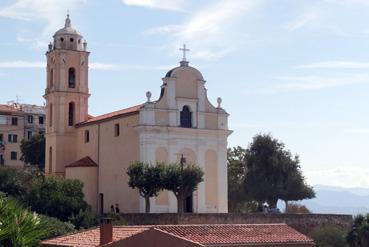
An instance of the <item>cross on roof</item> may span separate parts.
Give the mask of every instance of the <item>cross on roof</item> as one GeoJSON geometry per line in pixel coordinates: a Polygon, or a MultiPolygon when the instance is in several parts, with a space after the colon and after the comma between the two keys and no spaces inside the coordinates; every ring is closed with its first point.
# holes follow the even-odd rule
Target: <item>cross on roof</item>
{"type": "Polygon", "coordinates": [[[185,44],[183,44],[183,48],[179,48],[180,51],[183,51],[183,56],[182,61],[186,61],[186,52],[191,50],[189,49],[187,49],[185,44]]]}

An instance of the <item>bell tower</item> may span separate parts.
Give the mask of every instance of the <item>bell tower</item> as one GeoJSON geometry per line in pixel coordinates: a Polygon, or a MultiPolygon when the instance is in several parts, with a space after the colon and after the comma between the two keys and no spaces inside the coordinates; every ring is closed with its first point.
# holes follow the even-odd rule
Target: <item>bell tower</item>
{"type": "Polygon", "coordinates": [[[46,54],[47,62],[47,81],[45,93],[47,116],[46,119],[46,147],[45,170],[46,174],[51,175],[59,175],[64,176],[65,170],[65,166],[75,161],[76,155],[76,133],[75,124],[88,120],[88,100],[89,96],[88,81],[88,60],[89,54],[86,41],[83,41],[83,36],[76,30],[72,27],[70,18],[68,13],[64,27],[57,31],[53,37],[53,43],[49,44],[46,54]]]}

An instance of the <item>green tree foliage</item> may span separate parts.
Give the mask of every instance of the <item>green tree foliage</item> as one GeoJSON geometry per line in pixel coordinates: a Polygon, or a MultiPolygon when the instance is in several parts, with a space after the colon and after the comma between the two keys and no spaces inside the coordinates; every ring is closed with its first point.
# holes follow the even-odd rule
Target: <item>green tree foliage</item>
{"type": "Polygon", "coordinates": [[[184,208],[185,198],[192,195],[192,193],[196,190],[199,183],[203,181],[203,177],[204,173],[200,167],[193,164],[185,165],[182,170],[181,164],[176,163],[165,166],[165,170],[163,178],[163,188],[173,192],[177,199],[178,207],[178,213],[182,214],[184,212],[184,208]]]}
{"type": "Polygon", "coordinates": [[[39,215],[42,224],[46,225],[46,226],[48,230],[47,235],[44,237],[45,239],[54,237],[61,236],[66,234],[71,233],[75,231],[75,227],[72,223],[68,222],[63,222],[58,219],[53,217],[49,217],[44,215],[39,215]]]}
{"type": "Polygon", "coordinates": [[[129,180],[128,185],[132,188],[137,188],[140,194],[145,200],[145,212],[148,213],[150,212],[150,197],[157,196],[162,188],[162,178],[164,169],[164,165],[159,163],[154,166],[149,164],[137,161],[133,163],[128,167],[127,172],[128,177],[129,175],[129,180]]]}
{"type": "Polygon", "coordinates": [[[288,205],[287,211],[285,211],[286,213],[289,212],[287,213],[300,214],[298,213],[303,214],[308,214],[312,212],[304,205],[303,205],[296,203],[291,203],[289,204],[288,205]]]}
{"type": "Polygon", "coordinates": [[[21,151],[22,154],[20,159],[26,163],[27,164],[29,164],[33,166],[37,166],[39,169],[43,171],[45,167],[45,140],[44,135],[39,134],[41,135],[37,135],[33,136],[30,140],[22,140],[20,147],[21,151]]]}
{"type": "Polygon", "coordinates": [[[246,167],[247,171],[244,182],[245,195],[254,200],[260,202],[267,202],[271,208],[277,207],[276,206],[278,199],[282,199],[286,201],[293,200],[299,200],[307,198],[311,198],[316,195],[310,186],[306,185],[300,169],[298,156],[293,157],[289,150],[285,150],[284,144],[271,136],[270,134],[259,134],[254,137],[252,142],[247,150],[247,158],[246,167]]]}
{"type": "Polygon", "coordinates": [[[22,207],[20,203],[15,200],[10,198],[6,199],[0,197],[0,246],[12,246],[16,247],[33,246],[38,246],[38,244],[42,238],[47,236],[48,230],[49,230],[46,224],[40,220],[40,218],[37,214],[27,210],[22,207]]]}
{"type": "Polygon", "coordinates": [[[71,180],[65,179],[58,177],[48,177],[43,181],[36,181],[33,185],[25,201],[31,209],[39,213],[49,215],[47,216],[55,217],[63,221],[67,221],[72,215],[77,215],[80,210],[87,210],[87,203],[83,199],[84,195],[82,191],[83,185],[80,181],[76,180],[71,180]]]}
{"type": "Polygon", "coordinates": [[[92,213],[90,209],[88,208],[84,210],[82,209],[80,209],[78,213],[75,216],[74,214],[68,218],[69,222],[75,226],[77,230],[78,229],[86,229],[91,227],[97,225],[98,221],[98,219],[96,215],[92,213]]]}
{"type": "Polygon", "coordinates": [[[347,244],[345,238],[345,232],[335,227],[329,226],[325,226],[323,227],[319,227],[313,230],[312,234],[311,232],[311,237],[312,237],[317,247],[343,247],[347,246],[347,244]]]}
{"type": "Polygon", "coordinates": [[[239,212],[244,211],[246,205],[245,202],[247,199],[243,190],[243,184],[246,172],[246,150],[239,146],[232,148],[228,148],[227,153],[227,159],[228,181],[228,206],[229,212],[239,212]]]}
{"type": "Polygon", "coordinates": [[[351,247],[360,247],[369,246],[369,214],[365,215],[357,215],[354,219],[352,228],[348,234],[347,237],[347,241],[351,247]]]}

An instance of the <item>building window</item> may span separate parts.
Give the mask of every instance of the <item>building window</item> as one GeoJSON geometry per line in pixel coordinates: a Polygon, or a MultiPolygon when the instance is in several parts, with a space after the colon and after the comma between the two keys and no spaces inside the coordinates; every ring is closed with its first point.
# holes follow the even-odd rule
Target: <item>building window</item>
{"type": "Polygon", "coordinates": [[[49,109],[49,126],[51,127],[53,123],[53,106],[54,105],[50,104],[49,109]]]}
{"type": "Polygon", "coordinates": [[[88,143],[90,140],[90,134],[89,130],[85,130],[85,134],[84,135],[85,139],[85,143],[88,143]]]}
{"type": "Polygon", "coordinates": [[[68,75],[68,84],[69,88],[75,88],[76,80],[75,69],[73,68],[69,68],[68,75]]]}
{"type": "Polygon", "coordinates": [[[39,116],[39,125],[43,125],[44,123],[44,117],[43,116],[39,116]]]}
{"type": "Polygon", "coordinates": [[[52,147],[49,147],[49,162],[48,167],[49,171],[48,171],[50,175],[52,171],[52,163],[53,159],[52,155],[53,155],[52,147]]]}
{"type": "Polygon", "coordinates": [[[1,115],[0,118],[0,125],[6,125],[7,123],[7,117],[3,115],[1,115]]]}
{"type": "Polygon", "coordinates": [[[115,124],[114,127],[114,136],[116,137],[120,135],[120,125],[119,124],[115,124]]]}
{"type": "Polygon", "coordinates": [[[0,155],[0,165],[4,166],[3,165],[5,164],[4,160],[3,155],[0,155]]]}
{"type": "Polygon", "coordinates": [[[33,124],[33,116],[32,115],[28,115],[27,118],[27,120],[29,124],[33,124]]]}
{"type": "Polygon", "coordinates": [[[188,106],[186,105],[185,105],[180,113],[180,126],[186,128],[191,128],[192,126],[192,114],[188,106]]]}
{"type": "Polygon", "coordinates": [[[3,134],[0,134],[0,144],[2,144],[3,140],[3,134]]]}
{"type": "Polygon", "coordinates": [[[33,132],[31,131],[27,131],[27,139],[30,140],[32,138],[33,134],[33,132]]]}
{"type": "Polygon", "coordinates": [[[17,126],[18,124],[18,118],[16,117],[12,117],[12,125],[17,126]]]}
{"type": "Polygon", "coordinates": [[[11,152],[11,160],[17,160],[17,152],[11,152]]]}
{"type": "Polygon", "coordinates": [[[73,126],[74,124],[75,107],[75,106],[74,102],[70,102],[69,104],[68,119],[68,124],[69,126],[73,126]]]}
{"type": "Polygon", "coordinates": [[[18,136],[16,134],[12,135],[14,134],[9,134],[8,137],[8,142],[11,143],[17,143],[17,138],[18,136]]]}
{"type": "Polygon", "coordinates": [[[53,79],[54,75],[53,70],[52,68],[50,71],[50,79],[49,77],[50,81],[50,88],[54,87],[53,86],[53,82],[54,78],[53,79]]]}

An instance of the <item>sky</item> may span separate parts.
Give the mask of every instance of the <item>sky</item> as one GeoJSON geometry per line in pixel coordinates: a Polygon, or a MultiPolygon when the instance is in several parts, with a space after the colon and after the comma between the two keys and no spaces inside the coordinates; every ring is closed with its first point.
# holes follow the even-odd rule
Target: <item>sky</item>
{"type": "Polygon", "coordinates": [[[369,0],[161,0],[0,0],[0,104],[17,99],[22,103],[44,104],[43,95],[46,83],[45,53],[54,33],[64,25],[65,17],[68,9],[74,27],[81,32],[88,44],[90,55],[89,88],[91,95],[89,102],[89,114],[98,115],[145,102],[145,92],[151,91],[154,99],[160,95],[161,79],[169,69],[178,65],[181,55],[179,49],[184,42],[190,50],[187,55],[190,64],[201,71],[206,81],[210,101],[215,105],[218,96],[223,100],[222,107],[230,114],[229,126],[234,132],[229,138],[229,147],[240,146],[246,148],[257,133],[269,133],[283,142],[292,153],[299,155],[303,172],[309,183],[350,187],[369,187],[369,114],[369,0]]]}

